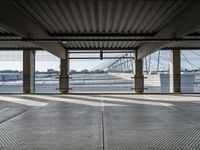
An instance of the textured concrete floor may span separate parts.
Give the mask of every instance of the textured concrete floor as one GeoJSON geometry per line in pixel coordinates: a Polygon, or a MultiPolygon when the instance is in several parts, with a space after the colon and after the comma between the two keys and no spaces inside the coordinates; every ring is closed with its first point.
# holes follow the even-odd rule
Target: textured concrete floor
{"type": "Polygon", "coordinates": [[[173,149],[188,150],[186,149],[196,150],[200,150],[200,95],[189,95],[186,94],[182,95],[0,95],[0,150],[66,150],[70,149],[75,150],[98,150],[102,149],[117,150],[129,150],[133,149],[138,150],[166,150],[173,149]]]}

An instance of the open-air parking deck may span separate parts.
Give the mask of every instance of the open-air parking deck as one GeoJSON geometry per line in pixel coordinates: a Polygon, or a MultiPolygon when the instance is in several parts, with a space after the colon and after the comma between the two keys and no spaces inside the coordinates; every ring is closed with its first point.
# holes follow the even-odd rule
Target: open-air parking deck
{"type": "Polygon", "coordinates": [[[196,0],[0,0],[0,7],[0,142],[0,150],[200,150],[200,57],[200,19],[199,15],[200,7],[200,1],[196,0]]]}

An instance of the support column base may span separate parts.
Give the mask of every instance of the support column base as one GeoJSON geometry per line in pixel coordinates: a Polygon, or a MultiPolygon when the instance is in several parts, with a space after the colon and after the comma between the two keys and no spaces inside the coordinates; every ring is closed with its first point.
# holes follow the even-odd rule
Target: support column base
{"type": "Polygon", "coordinates": [[[61,94],[65,94],[69,93],[69,89],[67,85],[68,85],[68,76],[59,76],[59,82],[60,80],[59,86],[59,90],[61,94]]]}
{"type": "Polygon", "coordinates": [[[144,76],[143,75],[141,76],[135,76],[135,92],[140,94],[144,93],[144,76]]]}

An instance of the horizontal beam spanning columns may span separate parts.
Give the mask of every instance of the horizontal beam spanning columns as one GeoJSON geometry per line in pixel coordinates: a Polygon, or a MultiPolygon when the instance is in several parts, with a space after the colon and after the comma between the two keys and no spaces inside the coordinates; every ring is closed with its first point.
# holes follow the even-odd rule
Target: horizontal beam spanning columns
{"type": "MultiPolygon", "coordinates": [[[[139,0],[142,1],[167,1],[165,0],[139,0]]],[[[68,1],[81,1],[79,0],[65,0],[68,1]]],[[[9,0],[12,1],[24,1],[22,0],[9,0]]],[[[103,1],[101,0],[89,0],[92,1],[103,1]]],[[[137,0],[125,0],[128,1],[139,1],[137,0]]],[[[169,1],[175,1],[173,0],[166,0],[169,1]]],[[[182,0],[175,0],[178,1],[184,1],[182,0]]],[[[36,1],[34,0],[28,0],[31,1],[36,1]]],[[[84,1],[89,1],[87,0],[81,0],[84,1]]],[[[39,0],[42,1],[46,1],[44,0],[39,0]]]]}
{"type": "Polygon", "coordinates": [[[0,47],[0,50],[14,50],[12,51],[19,50],[42,50],[44,49],[38,48],[34,48],[20,47],[0,47]]]}
{"type": "Polygon", "coordinates": [[[171,42],[180,41],[178,42],[183,41],[200,41],[200,38],[182,38],[170,39],[166,38],[150,39],[144,39],[140,38],[139,40],[139,38],[135,39],[110,39],[112,38],[106,39],[58,39],[53,38],[41,39],[43,38],[33,39],[24,38],[20,39],[0,39],[0,43],[1,41],[8,42],[13,42],[17,41],[28,42],[66,42],[67,45],[67,42],[85,41],[125,41],[146,42],[171,42]]]}
{"type": "MultiPolygon", "coordinates": [[[[68,53],[99,53],[100,50],[104,50],[103,54],[104,53],[132,53],[131,50],[134,50],[139,49],[137,48],[67,48],[67,50],[71,50],[71,52],[68,53]],[[80,50],[80,52],[73,52],[73,51],[77,51],[75,50],[80,50]],[[90,51],[92,52],[85,52],[86,50],[90,51]],[[116,50],[122,50],[120,51],[114,51],[116,50]],[[131,51],[124,51],[126,50],[130,50],[131,51]],[[108,50],[110,51],[105,51],[108,50]],[[113,52],[108,52],[111,51],[113,52]]],[[[17,48],[9,47],[11,48],[7,47],[0,47],[0,51],[8,50],[10,51],[14,51],[18,50],[16,51],[25,50],[35,50],[44,51],[43,49],[39,48],[31,48],[21,47],[17,48]]],[[[169,50],[173,49],[188,50],[200,50],[200,47],[171,47],[167,48],[163,48],[160,50],[169,50]]]]}
{"type": "Polygon", "coordinates": [[[6,37],[4,36],[12,37],[16,37],[16,35],[12,33],[0,33],[0,36],[6,37]]]}
{"type": "MultiPolygon", "coordinates": [[[[69,59],[100,59],[100,57],[69,57],[69,59]]],[[[103,57],[103,59],[123,59],[121,58],[126,59],[132,59],[135,57],[103,57]]]]}
{"type": "MultiPolygon", "coordinates": [[[[99,51],[89,51],[91,52],[85,51],[81,52],[81,51],[78,52],[74,51],[76,52],[70,51],[68,52],[71,54],[83,54],[84,52],[84,54],[88,53],[88,54],[92,53],[90,54],[97,54],[101,52],[99,51]]],[[[103,53],[133,53],[130,51],[103,51],[103,53]]]]}
{"type": "Polygon", "coordinates": [[[131,47],[127,48],[72,48],[68,47],[70,48],[67,47],[67,50],[71,50],[71,51],[75,50],[79,51],[77,50],[82,51],[83,50],[84,51],[88,51],[86,50],[91,51],[96,51],[105,50],[103,51],[109,50],[113,51],[118,50],[122,50],[123,53],[123,50],[131,50],[129,51],[133,50],[138,49],[137,47],[133,47],[129,48],[131,47]]]}
{"type": "MultiPolygon", "coordinates": [[[[130,50],[130,51],[134,49],[138,49],[136,48],[67,48],[67,50],[75,51],[76,50],[78,51],[79,50],[84,52],[79,52],[81,53],[85,53],[84,51],[88,51],[86,50],[93,52],[91,53],[96,53],[100,51],[100,50],[104,50],[104,53],[124,53],[128,52],[124,50],[130,50]],[[113,52],[106,52],[107,50],[111,51],[113,52]],[[118,50],[117,52],[114,50],[118,50]],[[122,51],[119,51],[120,50],[122,51]]],[[[17,50],[42,50],[43,52],[43,49],[38,48],[34,48],[18,47],[14,48],[16,47],[0,47],[0,50],[14,50],[12,51],[17,50]]]]}
{"type": "MultiPolygon", "coordinates": [[[[136,50],[139,48],[67,48],[68,50],[72,50],[72,51],[68,53],[99,53],[100,50],[104,50],[103,54],[104,53],[131,53],[132,50],[136,50]],[[106,52],[106,50],[111,50],[114,52],[106,52]],[[74,50],[83,51],[81,52],[77,52],[74,50]],[[92,50],[89,52],[85,51],[87,50],[92,50]],[[120,51],[114,51],[116,50],[122,50],[120,51]],[[124,51],[126,50],[131,50],[129,51],[124,51]],[[74,51],[76,52],[73,52],[74,51]]],[[[8,50],[11,51],[29,50],[35,50],[44,51],[43,49],[39,48],[31,48],[21,47],[17,48],[9,47],[0,47],[0,51],[8,50]]],[[[200,47],[171,47],[167,48],[160,49],[162,50],[172,50],[170,49],[177,50],[175,49],[180,50],[178,49],[183,50],[200,50],[200,47]]]]}
{"type": "Polygon", "coordinates": [[[160,49],[163,50],[172,50],[170,49],[177,50],[175,49],[180,50],[200,50],[200,47],[168,47],[160,49]]]}
{"type": "Polygon", "coordinates": [[[81,34],[71,33],[73,34],[61,33],[57,33],[53,34],[49,33],[50,36],[53,37],[61,37],[65,38],[70,37],[151,37],[155,35],[157,33],[93,33],[81,34]]]}
{"type": "MultiPolygon", "coordinates": [[[[123,53],[127,52],[124,50],[131,50],[129,51],[133,50],[137,50],[138,48],[139,47],[135,47],[131,48],[67,48],[67,49],[72,51],[74,50],[78,50],[82,51],[83,49],[83,52],[88,50],[95,51],[105,50],[104,51],[105,54],[106,50],[114,50],[112,51],[117,50],[122,50],[119,52],[111,52],[114,53],[123,53]]],[[[169,50],[174,49],[189,50],[200,50],[200,47],[165,47],[167,48],[163,48],[159,50],[169,50]]],[[[97,52],[93,52],[95,53],[97,52]]]]}
{"type": "Polygon", "coordinates": [[[200,33],[192,33],[188,35],[188,37],[192,37],[195,36],[193,37],[198,36],[200,37],[200,33]]]}

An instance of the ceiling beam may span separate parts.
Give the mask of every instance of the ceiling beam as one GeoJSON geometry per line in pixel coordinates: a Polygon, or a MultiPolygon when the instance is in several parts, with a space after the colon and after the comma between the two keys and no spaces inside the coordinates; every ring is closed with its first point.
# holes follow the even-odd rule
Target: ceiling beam
{"type": "Polygon", "coordinates": [[[52,37],[57,37],[66,38],[70,37],[69,38],[73,37],[74,38],[78,37],[80,38],[95,37],[99,38],[100,37],[119,37],[117,38],[122,37],[129,37],[127,38],[132,37],[151,37],[155,35],[157,33],[86,33],[88,34],[82,33],[84,34],[80,33],[52,33],[54,34],[50,33],[48,34],[52,37]]]}
{"type": "Polygon", "coordinates": [[[0,33],[0,36],[5,37],[16,37],[16,35],[12,33],[0,33]]]}
{"type": "Polygon", "coordinates": [[[118,50],[122,50],[122,52],[126,50],[132,50],[132,51],[138,48],[134,47],[130,48],[109,48],[103,47],[105,48],[67,48],[67,50],[72,50],[76,51],[74,50],[81,51],[88,51],[86,50],[91,51],[89,50],[94,51],[95,51],[106,50],[104,51],[109,50],[114,50],[112,51],[118,50]]]}
{"type": "Polygon", "coordinates": [[[192,33],[187,36],[189,37],[193,37],[191,38],[196,37],[200,37],[200,33],[198,32],[194,32],[196,33],[192,33]]]}
{"type": "Polygon", "coordinates": [[[25,50],[43,50],[41,48],[33,47],[32,48],[26,47],[0,47],[1,52],[2,51],[6,50],[4,51],[12,51],[25,50]]]}
{"type": "MultiPolygon", "coordinates": [[[[189,1],[186,7],[180,12],[159,31],[159,32],[153,37],[157,39],[162,38],[181,38],[190,34],[191,33],[193,33],[199,29],[200,29],[200,19],[199,14],[200,6],[200,2],[196,1],[189,1]]],[[[166,41],[162,41],[164,42],[154,43],[144,43],[138,50],[138,58],[142,58],[166,46],[169,43],[166,41]]]]}
{"type": "MultiPolygon", "coordinates": [[[[134,52],[132,51],[138,49],[137,47],[133,48],[67,48],[67,50],[71,50],[71,53],[85,53],[85,51],[91,51],[87,53],[96,53],[100,51],[100,50],[104,50],[104,53],[119,53],[134,52]],[[80,52],[77,52],[78,51],[80,52]]],[[[11,51],[28,50],[37,50],[41,51],[42,50],[43,52],[43,49],[35,47],[7,47],[0,47],[0,51],[11,51]]],[[[162,50],[178,49],[185,50],[200,50],[200,47],[166,47],[161,49],[162,50]]]]}
{"type": "Polygon", "coordinates": [[[45,42],[51,42],[49,43],[56,42],[75,42],[86,41],[84,42],[91,41],[114,41],[112,42],[119,41],[124,41],[141,42],[154,43],[171,42],[176,42],[193,41],[200,41],[200,38],[70,38],[66,39],[52,38],[11,38],[13,39],[10,38],[6,39],[0,39],[0,42],[21,42],[38,42],[36,43],[45,42]]]}
{"type": "Polygon", "coordinates": [[[97,54],[101,52],[102,51],[104,52],[102,53],[112,53],[110,54],[115,53],[124,53],[122,54],[129,53],[133,53],[133,51],[123,51],[125,50],[121,51],[113,51],[115,50],[111,51],[106,50],[99,50],[87,51],[83,50],[85,51],[75,51],[71,50],[70,52],[69,50],[69,54],[80,54],[84,53],[85,55],[85,53],[90,54],[97,54]]]}
{"type": "MultiPolygon", "coordinates": [[[[36,24],[31,20],[28,18],[19,10],[8,0],[1,0],[0,3],[0,26],[8,31],[13,33],[23,38],[32,38],[36,37],[45,38],[50,38],[50,37],[46,32],[41,29],[41,27],[36,24]]],[[[39,43],[32,41],[32,43],[41,48],[59,57],[64,59],[65,57],[65,50],[62,45],[61,43],[53,43],[41,42],[39,43]]]]}
{"type": "Polygon", "coordinates": [[[180,50],[200,50],[200,47],[167,47],[160,49],[163,50],[172,50],[170,49],[177,50],[175,49],[180,50]]]}
{"type": "MultiPolygon", "coordinates": [[[[142,1],[166,1],[164,2],[169,1],[175,1],[173,0],[139,0],[142,1]]],[[[65,0],[68,1],[81,1],[79,0],[65,0]]],[[[9,0],[12,1],[24,1],[22,0],[9,0]]],[[[91,1],[103,1],[101,0],[88,0],[91,1]]],[[[137,0],[124,0],[127,1],[139,1],[137,0]]],[[[87,0],[80,0],[83,1],[89,1],[87,0]]],[[[184,1],[182,0],[175,0],[178,1],[184,1]]],[[[34,0],[28,0],[31,1],[36,1],[34,0]]],[[[45,0],[39,0],[42,1],[47,1],[45,0]]]]}

